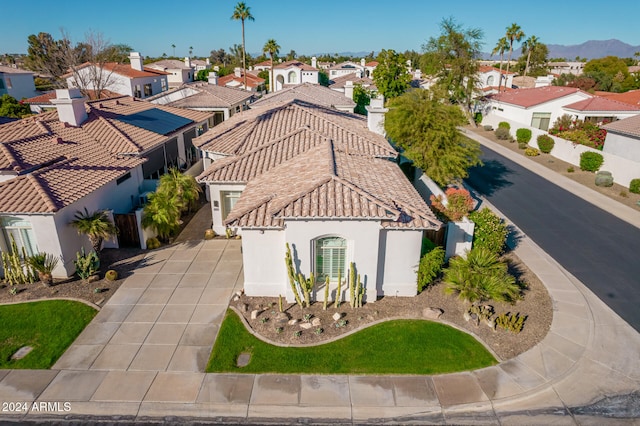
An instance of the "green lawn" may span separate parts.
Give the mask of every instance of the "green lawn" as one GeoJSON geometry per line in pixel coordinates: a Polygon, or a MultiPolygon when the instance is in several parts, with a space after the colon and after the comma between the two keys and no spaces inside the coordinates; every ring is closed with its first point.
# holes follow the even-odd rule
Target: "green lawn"
{"type": "Polygon", "coordinates": [[[222,325],[209,361],[207,372],[282,373],[343,374],[437,374],[476,369],[496,364],[495,358],[477,341],[471,336],[453,328],[439,323],[421,320],[395,320],[376,325],[334,342],[313,347],[295,348],[278,347],[265,343],[248,333],[236,314],[229,309],[222,325]],[[235,365],[240,352],[251,352],[251,361],[246,367],[240,368],[235,365]]]}
{"type": "Polygon", "coordinates": [[[80,302],[61,300],[52,300],[0,306],[0,369],[49,369],[97,313],[95,309],[80,302]],[[27,356],[20,360],[10,360],[11,356],[22,346],[30,346],[34,348],[27,356]]]}

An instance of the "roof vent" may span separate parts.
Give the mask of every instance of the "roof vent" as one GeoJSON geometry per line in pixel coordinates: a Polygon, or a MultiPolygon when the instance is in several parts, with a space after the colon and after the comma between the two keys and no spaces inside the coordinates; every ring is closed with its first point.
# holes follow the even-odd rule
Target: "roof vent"
{"type": "Polygon", "coordinates": [[[100,109],[104,108],[103,104],[101,103],[99,103],[99,108],[102,108],[100,109]]]}
{"type": "Polygon", "coordinates": [[[120,105],[120,104],[119,100],[116,100],[115,103],[116,105],[120,105]]]}
{"type": "Polygon", "coordinates": [[[57,137],[56,139],[56,143],[58,144],[62,144],[63,142],[63,141],[62,137],[57,137]]]}

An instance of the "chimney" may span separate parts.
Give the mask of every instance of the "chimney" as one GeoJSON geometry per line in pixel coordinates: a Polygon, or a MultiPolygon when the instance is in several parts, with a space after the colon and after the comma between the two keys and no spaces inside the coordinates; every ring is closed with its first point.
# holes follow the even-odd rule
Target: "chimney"
{"type": "Polygon", "coordinates": [[[345,83],[344,94],[345,96],[350,99],[353,99],[354,86],[352,81],[348,81],[345,83]]]}
{"type": "Polygon", "coordinates": [[[317,68],[317,59],[315,56],[311,58],[311,65],[313,68],[317,68]]]}
{"type": "Polygon", "coordinates": [[[140,71],[143,71],[143,58],[140,54],[139,52],[130,52],[130,56],[129,56],[132,69],[140,71]]]}
{"type": "Polygon", "coordinates": [[[239,78],[242,77],[242,71],[240,67],[236,67],[235,69],[234,67],[234,73],[235,77],[239,78]]]}
{"type": "Polygon", "coordinates": [[[363,68],[367,65],[366,64],[365,58],[361,58],[360,63],[360,64],[363,68]]]}
{"type": "Polygon", "coordinates": [[[191,68],[192,64],[191,66],[191,61],[190,57],[185,57],[184,62],[186,67],[191,68]]]}
{"type": "Polygon", "coordinates": [[[85,106],[85,99],[81,94],[80,90],[76,88],[69,89],[56,89],[56,99],[52,99],[51,101],[56,107],[59,119],[63,123],[68,123],[73,126],[79,126],[88,118],[85,106]]]}
{"type": "Polygon", "coordinates": [[[206,58],[206,62],[205,60],[207,66],[210,66],[210,59],[208,58],[206,58]]]}
{"type": "Polygon", "coordinates": [[[357,78],[362,78],[362,70],[358,69],[355,73],[357,78]]]}
{"type": "Polygon", "coordinates": [[[218,77],[217,72],[213,71],[209,73],[208,78],[208,83],[212,85],[218,85],[218,77]]]}
{"type": "Polygon", "coordinates": [[[368,113],[367,117],[368,125],[368,129],[373,132],[385,136],[384,123],[384,118],[385,114],[388,110],[388,108],[384,108],[384,97],[378,98],[371,98],[370,105],[365,107],[368,113]]]}

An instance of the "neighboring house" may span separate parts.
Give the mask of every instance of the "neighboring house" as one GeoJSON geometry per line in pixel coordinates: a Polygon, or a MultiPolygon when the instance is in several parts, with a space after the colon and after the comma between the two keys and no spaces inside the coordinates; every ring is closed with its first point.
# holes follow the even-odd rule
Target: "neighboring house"
{"type": "Polygon", "coordinates": [[[607,133],[603,149],[603,152],[609,153],[640,163],[640,114],[632,117],[613,122],[603,126],[607,133]]]}
{"type": "Polygon", "coordinates": [[[206,58],[204,61],[199,59],[191,59],[191,63],[194,68],[195,66],[195,73],[197,74],[198,71],[206,70],[210,70],[211,68],[210,59],[206,58]]]}
{"type": "Polygon", "coordinates": [[[166,59],[148,64],[145,66],[152,69],[167,72],[167,77],[169,88],[177,87],[185,83],[194,81],[195,75],[195,66],[191,63],[191,59],[186,56],[184,61],[166,59]]]}
{"type": "Polygon", "coordinates": [[[351,61],[347,61],[337,64],[333,66],[328,69],[329,74],[329,78],[332,79],[348,74],[355,74],[359,73],[360,77],[365,75],[365,63],[363,58],[360,63],[358,63],[351,61]]]}
{"type": "Polygon", "coordinates": [[[364,88],[373,92],[377,92],[377,88],[371,77],[364,77],[360,76],[356,73],[350,73],[331,79],[328,87],[332,90],[342,93],[347,97],[351,99],[353,98],[353,86],[358,85],[362,86],[364,88]]]}
{"type": "MultiPolygon", "coordinates": [[[[23,100],[23,103],[28,104],[33,113],[40,113],[55,109],[56,107],[52,101],[56,99],[56,90],[51,90],[40,95],[29,98],[23,100]]],[[[89,91],[88,96],[89,100],[104,99],[123,96],[108,90],[103,90],[97,98],[94,91],[89,91]]]]}
{"type": "Polygon", "coordinates": [[[593,97],[567,105],[563,106],[565,113],[570,115],[575,119],[591,122],[595,124],[601,124],[604,122],[611,122],[624,119],[630,117],[640,114],[640,106],[635,106],[614,100],[598,96],[593,97]]]}
{"type": "Polygon", "coordinates": [[[0,65],[0,96],[7,94],[19,101],[24,98],[29,98],[34,96],[38,93],[35,88],[33,72],[7,66],[0,65]]]}
{"type": "Polygon", "coordinates": [[[246,91],[217,85],[212,83],[202,82],[193,82],[167,91],[148,99],[150,103],[188,109],[211,112],[213,116],[210,120],[209,127],[212,127],[226,120],[234,114],[246,109],[252,100],[254,95],[246,91]]]}
{"type": "MultiPolygon", "coordinates": [[[[273,72],[276,83],[274,87],[274,91],[279,91],[288,86],[308,83],[319,84],[319,70],[313,66],[301,62],[296,60],[292,60],[275,65],[273,72]]],[[[315,57],[311,59],[314,64],[315,62],[315,57]]]]}
{"type": "Polygon", "coordinates": [[[256,64],[251,67],[252,70],[260,72],[261,71],[269,71],[271,67],[271,60],[269,59],[267,60],[256,64]]]}
{"type": "Polygon", "coordinates": [[[323,86],[310,83],[303,84],[287,88],[267,95],[252,104],[252,107],[262,107],[279,103],[286,102],[296,99],[347,112],[353,112],[356,105],[352,99],[323,86]]]}
{"type": "Polygon", "coordinates": [[[486,96],[486,103],[482,105],[483,123],[494,125],[503,120],[519,123],[546,131],[558,118],[566,113],[563,107],[581,101],[592,98],[592,95],[574,88],[559,86],[512,90],[486,96]]]}
{"type": "Polygon", "coordinates": [[[214,74],[209,76],[209,81],[221,86],[249,91],[254,93],[261,94],[265,91],[265,80],[249,72],[246,73],[246,78],[247,88],[244,87],[244,77],[241,68],[235,68],[234,73],[219,77],[214,74]]]}
{"type": "Polygon", "coordinates": [[[69,88],[80,88],[87,91],[96,89],[92,76],[99,76],[102,80],[102,88],[122,95],[145,99],[168,89],[168,73],[163,71],[143,66],[143,57],[136,52],[130,52],[130,58],[131,64],[105,63],[100,66],[88,63],[82,65],[77,71],[78,77],[72,73],[65,75],[69,88]],[[79,78],[82,82],[77,81],[79,78]]]}
{"type": "Polygon", "coordinates": [[[236,115],[198,138],[195,143],[215,160],[197,179],[207,184],[212,210],[214,231],[224,234],[227,227],[242,236],[245,293],[250,296],[270,296],[285,295],[289,301],[293,300],[284,260],[286,242],[290,245],[296,270],[308,276],[313,272],[316,278],[315,293],[322,294],[325,279],[329,278],[333,299],[339,274],[346,278],[349,263],[353,262],[364,283],[366,299],[372,301],[381,296],[413,296],[417,292],[416,275],[424,231],[438,229],[442,226],[396,164],[397,153],[382,135],[368,129],[367,118],[295,99],[288,102],[257,107],[236,115]]]}
{"type": "Polygon", "coordinates": [[[516,73],[512,72],[508,72],[504,68],[501,72],[499,68],[491,66],[479,66],[477,78],[478,78],[478,89],[483,91],[486,95],[494,93],[498,93],[498,87],[501,86],[504,88],[512,88],[513,84],[513,79],[516,73]]]}
{"type": "Polygon", "coordinates": [[[586,63],[584,62],[548,62],[547,65],[549,69],[551,74],[565,74],[582,75],[584,67],[586,63]]]}
{"type": "Polygon", "coordinates": [[[132,217],[134,226],[141,210],[133,213],[144,199],[144,191],[153,190],[157,179],[172,165],[186,167],[196,159],[192,141],[198,129],[207,130],[209,113],[155,105],[129,97],[123,97],[86,103],[78,89],[57,90],[56,110],[0,126],[0,244],[0,251],[6,251],[12,235],[20,249],[24,248],[28,254],[39,252],[50,253],[61,259],[54,273],[55,277],[67,277],[75,272],[73,261],[81,247],[90,248],[86,236],[79,236],[70,223],[77,211],[105,209],[111,211],[120,230],[115,246],[138,245],[144,244],[143,231],[128,231],[119,219],[129,224],[132,217]]]}

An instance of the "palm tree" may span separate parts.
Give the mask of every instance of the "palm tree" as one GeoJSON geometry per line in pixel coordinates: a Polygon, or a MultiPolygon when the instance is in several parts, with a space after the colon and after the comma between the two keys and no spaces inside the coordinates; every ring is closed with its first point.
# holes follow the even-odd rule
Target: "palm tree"
{"type": "Polygon", "coordinates": [[[231,20],[240,20],[242,25],[242,47],[243,69],[243,80],[245,91],[247,87],[246,76],[246,58],[245,35],[245,20],[254,21],[254,17],[250,14],[250,7],[246,6],[245,2],[239,2],[235,7],[231,20]]]}
{"type": "Polygon", "coordinates": [[[509,73],[510,67],[510,63],[513,50],[513,45],[514,41],[520,42],[525,36],[525,34],[519,25],[512,23],[511,26],[507,27],[506,32],[506,37],[509,42],[509,51],[507,67],[507,74],[509,73]]]}
{"type": "Polygon", "coordinates": [[[535,35],[530,37],[522,43],[522,48],[523,54],[526,50],[527,56],[526,65],[524,71],[524,76],[526,76],[529,68],[531,54],[535,51],[539,44],[539,39],[535,35]]]}
{"type": "Polygon", "coordinates": [[[202,189],[193,177],[183,174],[176,168],[170,168],[167,173],[161,176],[157,192],[162,192],[174,196],[180,210],[187,210],[190,212],[192,206],[199,198],[202,189]]]}
{"type": "Polygon", "coordinates": [[[268,53],[270,57],[271,63],[270,70],[270,74],[269,91],[274,93],[275,89],[274,72],[273,73],[274,65],[274,57],[278,55],[280,47],[274,39],[268,39],[263,48],[263,53],[268,53]]]}
{"type": "Polygon", "coordinates": [[[177,45],[173,44],[171,46],[173,49],[173,57],[175,57],[175,50],[176,46],[177,45]]]}
{"type": "Polygon", "coordinates": [[[84,212],[77,211],[74,217],[74,219],[69,223],[76,228],[79,234],[87,235],[93,248],[96,253],[99,253],[102,247],[103,240],[111,237],[117,235],[118,230],[104,210],[98,210],[90,214],[85,206],[84,212]]]}
{"type": "Polygon", "coordinates": [[[148,203],[144,207],[141,224],[145,228],[151,228],[155,230],[161,240],[165,241],[180,227],[180,202],[175,195],[167,192],[157,192],[150,194],[148,203]]]}
{"type": "Polygon", "coordinates": [[[499,53],[500,55],[500,77],[498,87],[499,92],[502,82],[503,75],[502,74],[502,68],[504,56],[504,52],[509,49],[509,43],[505,37],[501,37],[498,41],[492,52],[492,55],[499,53]]]}
{"type": "Polygon", "coordinates": [[[191,45],[189,48],[189,57],[190,57],[192,56],[193,48],[191,45]]]}
{"type": "Polygon", "coordinates": [[[507,264],[500,261],[498,255],[485,248],[479,247],[468,252],[466,259],[461,257],[455,257],[450,260],[449,266],[444,272],[443,281],[446,285],[445,292],[449,294],[458,294],[459,298],[469,302],[481,301],[491,299],[498,301],[513,301],[519,297],[520,289],[513,276],[508,273],[507,264]]]}

